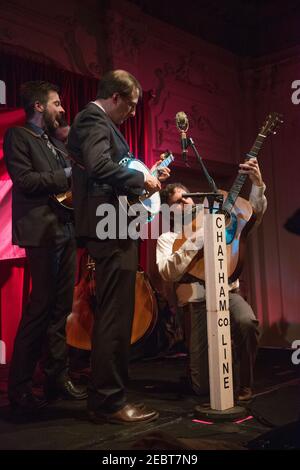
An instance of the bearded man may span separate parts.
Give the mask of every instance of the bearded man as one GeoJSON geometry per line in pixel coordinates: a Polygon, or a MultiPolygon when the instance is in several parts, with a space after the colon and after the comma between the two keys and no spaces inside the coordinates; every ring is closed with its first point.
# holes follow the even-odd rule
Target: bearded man
{"type": "Polygon", "coordinates": [[[87,393],[73,384],[67,372],[67,348],[65,336],[65,327],[67,315],[71,312],[75,276],[76,248],[72,218],[68,212],[54,203],[53,195],[69,189],[71,172],[61,151],[53,145],[49,137],[59,125],[64,113],[56,85],[42,81],[31,81],[23,84],[21,88],[21,96],[26,116],[26,126],[10,128],[4,137],[4,155],[8,171],[13,183],[12,192],[12,243],[25,248],[32,280],[32,287],[29,302],[24,309],[15,341],[9,376],[8,394],[13,410],[23,413],[31,413],[44,406],[48,402],[32,393],[32,379],[35,368],[44,348],[46,352],[44,364],[46,398],[50,400],[59,396],[69,399],[84,399],[87,393]]]}

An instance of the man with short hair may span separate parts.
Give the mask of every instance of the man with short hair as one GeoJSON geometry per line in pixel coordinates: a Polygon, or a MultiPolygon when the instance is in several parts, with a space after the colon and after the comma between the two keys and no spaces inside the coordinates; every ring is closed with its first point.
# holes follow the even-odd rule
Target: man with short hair
{"type": "Polygon", "coordinates": [[[81,399],[86,397],[86,392],[74,386],[67,372],[67,349],[65,333],[66,319],[72,308],[76,255],[73,223],[71,215],[64,209],[55,205],[52,195],[68,190],[70,186],[69,178],[71,169],[67,167],[63,154],[55,148],[49,139],[49,135],[59,126],[59,122],[64,112],[60,99],[57,86],[43,81],[33,81],[22,84],[21,95],[26,116],[26,126],[10,128],[4,137],[4,156],[9,174],[13,182],[12,193],[12,243],[25,248],[32,280],[32,286],[29,303],[24,310],[16,336],[10,370],[8,388],[9,399],[13,408],[21,412],[31,412],[45,405],[45,400],[41,400],[32,393],[32,377],[43,347],[47,350],[44,366],[46,377],[45,391],[48,399],[60,396],[69,399],[81,399]]]}
{"type": "MultiPolygon", "coordinates": [[[[189,352],[188,379],[190,387],[196,394],[206,396],[209,392],[208,355],[205,288],[197,278],[188,273],[188,267],[204,244],[203,226],[201,225],[196,232],[187,239],[178,250],[173,250],[173,245],[178,235],[174,230],[164,233],[158,238],[156,254],[157,266],[160,274],[165,281],[173,282],[175,287],[179,307],[183,309],[186,340],[189,352]]],[[[238,280],[229,286],[229,306],[231,322],[231,329],[236,359],[236,363],[239,367],[237,398],[241,401],[249,400],[252,395],[253,373],[258,341],[258,322],[251,307],[240,294],[238,280]]],[[[252,159],[240,164],[240,173],[248,174],[252,182],[252,187],[249,199],[257,218],[257,222],[260,222],[267,206],[267,201],[264,195],[265,189],[260,170],[256,159],[252,159]]],[[[194,203],[192,198],[183,195],[190,191],[180,183],[174,183],[168,185],[161,193],[161,200],[180,213],[186,208],[194,203]]]]}
{"type": "MultiPolygon", "coordinates": [[[[129,73],[123,70],[115,70],[105,74],[100,80],[96,100],[88,104],[84,110],[77,115],[69,133],[68,146],[71,156],[75,161],[73,168],[73,198],[74,202],[76,235],[86,247],[96,264],[96,293],[97,303],[92,340],[91,363],[91,379],[88,391],[88,409],[90,418],[96,423],[109,422],[124,424],[150,421],[158,417],[158,413],[143,407],[127,403],[125,388],[127,382],[129,351],[135,296],[135,281],[138,262],[138,248],[137,241],[130,238],[109,237],[105,239],[97,238],[96,228],[100,218],[97,214],[97,209],[103,204],[110,204],[116,209],[117,221],[120,208],[116,194],[142,194],[143,190],[154,192],[160,189],[160,182],[153,175],[146,176],[141,172],[118,165],[124,157],[128,157],[129,147],[118,126],[131,117],[135,117],[136,107],[142,92],[139,82],[129,73]]],[[[168,170],[163,177],[168,176],[168,170]]]]}

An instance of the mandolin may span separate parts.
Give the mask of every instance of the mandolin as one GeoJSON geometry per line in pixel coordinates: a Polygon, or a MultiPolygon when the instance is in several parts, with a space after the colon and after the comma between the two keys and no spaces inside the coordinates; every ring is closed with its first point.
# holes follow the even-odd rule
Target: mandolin
{"type": "Polygon", "coordinates": [[[57,203],[64,208],[69,210],[73,210],[73,203],[72,196],[72,192],[73,191],[69,190],[68,191],[54,195],[52,197],[56,203],[57,203]]]}

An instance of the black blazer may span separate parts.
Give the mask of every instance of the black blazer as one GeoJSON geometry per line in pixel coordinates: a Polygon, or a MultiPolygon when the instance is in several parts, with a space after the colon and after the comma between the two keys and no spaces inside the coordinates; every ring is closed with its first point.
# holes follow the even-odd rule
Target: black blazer
{"type": "Polygon", "coordinates": [[[75,212],[75,229],[77,237],[97,238],[96,233],[96,226],[100,219],[96,214],[97,207],[101,204],[106,203],[114,204],[118,213],[116,192],[125,194],[131,191],[141,195],[144,185],[144,176],[141,172],[122,167],[117,163],[124,157],[128,155],[129,149],[127,142],[118,128],[101,108],[93,103],[89,103],[76,117],[69,133],[67,146],[70,156],[81,165],[73,165],[72,181],[73,179],[73,200],[75,212]]]}
{"type": "Polygon", "coordinates": [[[49,196],[65,191],[69,188],[68,180],[63,169],[47,145],[46,141],[37,134],[33,132],[29,126],[25,126],[25,129],[20,127],[10,128],[5,134],[3,147],[5,160],[8,172],[13,182],[12,193],[12,243],[21,246],[46,246],[52,243],[54,239],[63,235],[63,225],[49,202],[49,196]]]}

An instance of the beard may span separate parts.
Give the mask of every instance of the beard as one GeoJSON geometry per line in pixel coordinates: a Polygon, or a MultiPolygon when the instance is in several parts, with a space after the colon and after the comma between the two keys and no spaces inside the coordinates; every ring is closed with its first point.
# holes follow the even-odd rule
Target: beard
{"type": "Polygon", "coordinates": [[[57,128],[58,127],[59,127],[61,119],[64,117],[60,114],[56,116],[51,115],[47,109],[45,109],[43,113],[43,115],[45,126],[46,133],[53,134],[57,128]]]}

